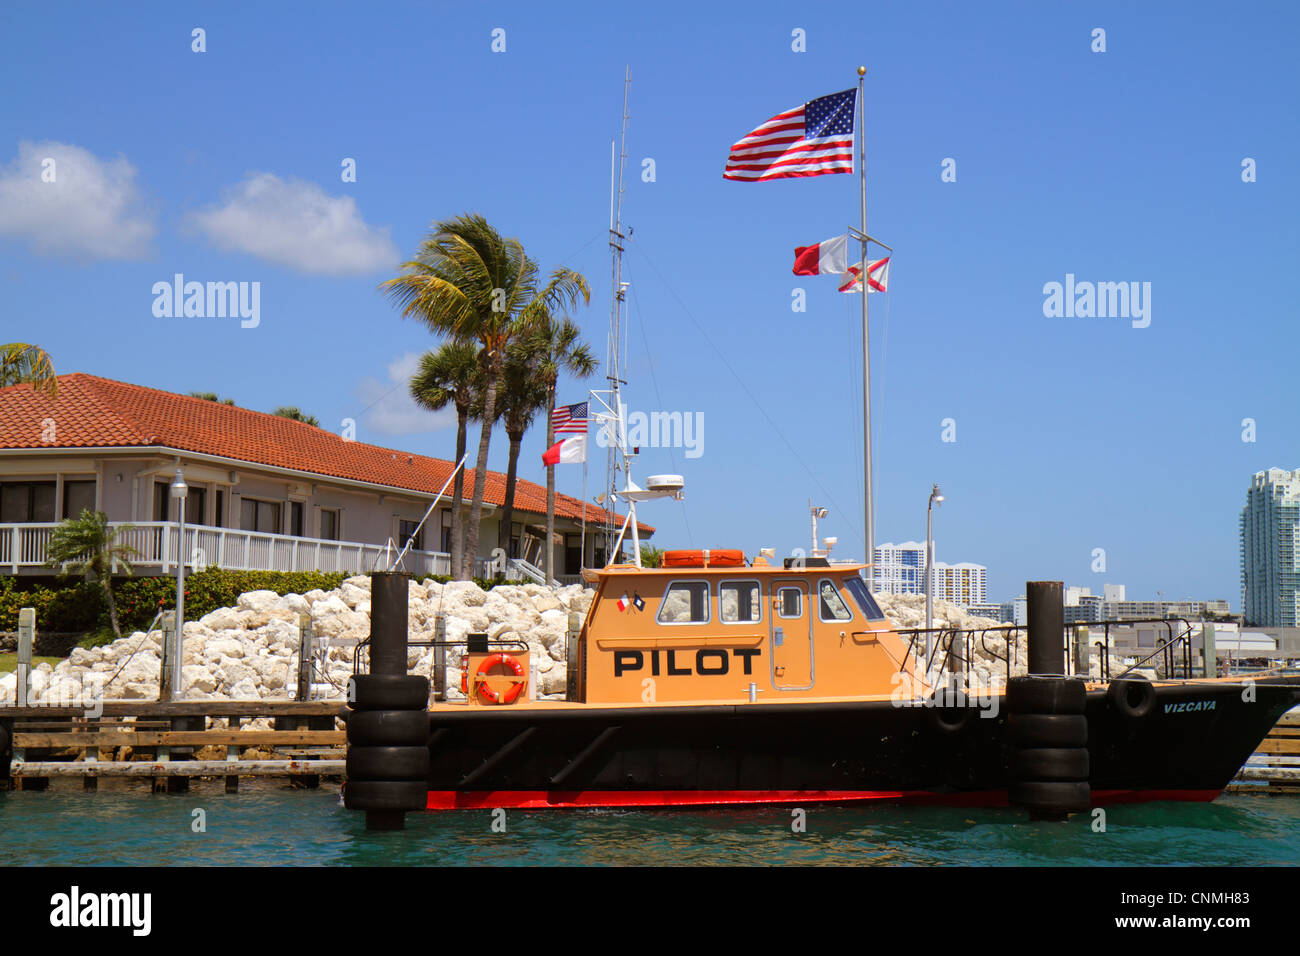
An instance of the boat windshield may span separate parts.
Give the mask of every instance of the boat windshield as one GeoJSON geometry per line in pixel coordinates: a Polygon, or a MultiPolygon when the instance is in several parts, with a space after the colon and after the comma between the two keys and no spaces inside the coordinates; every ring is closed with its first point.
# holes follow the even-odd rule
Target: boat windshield
{"type": "Polygon", "coordinates": [[[865,583],[858,575],[854,574],[845,578],[843,583],[868,620],[882,620],[885,616],[875,601],[865,583]]]}

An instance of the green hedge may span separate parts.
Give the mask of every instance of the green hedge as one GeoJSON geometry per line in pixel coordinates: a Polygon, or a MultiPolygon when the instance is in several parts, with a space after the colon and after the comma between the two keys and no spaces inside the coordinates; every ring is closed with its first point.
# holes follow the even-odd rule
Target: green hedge
{"type": "MultiPolygon", "coordinates": [[[[108,608],[100,585],[81,582],[54,589],[38,585],[20,589],[13,577],[0,577],[0,632],[17,630],[19,608],[35,607],[38,630],[52,632],[88,632],[110,627],[108,608]]],[[[286,572],[230,570],[210,567],[186,578],[186,620],[194,620],[220,608],[235,606],[239,594],[256,590],[269,590],[281,595],[292,593],[304,594],[314,589],[333,590],[350,574],[342,572],[286,572]]],[[[114,579],[113,588],[121,630],[125,634],[144,629],[160,610],[175,609],[175,577],[126,577],[114,579]]],[[[415,579],[447,582],[448,576],[410,576],[415,579]]],[[[475,579],[480,588],[490,589],[495,582],[475,579]]]]}

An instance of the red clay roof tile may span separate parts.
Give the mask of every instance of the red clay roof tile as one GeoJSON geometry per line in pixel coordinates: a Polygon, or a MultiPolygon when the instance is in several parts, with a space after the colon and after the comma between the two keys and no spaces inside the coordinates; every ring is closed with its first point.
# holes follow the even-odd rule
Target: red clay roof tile
{"type": "MultiPolygon", "coordinates": [[[[0,449],[103,448],[160,446],[308,473],[365,482],[435,495],[450,475],[453,462],[344,439],[330,431],[266,413],[80,373],[60,375],[57,398],[51,399],[35,392],[29,384],[0,388],[0,449]],[[47,441],[51,419],[54,427],[53,440],[47,441]]],[[[516,489],[515,510],[545,515],[545,487],[519,478],[516,489]]],[[[485,484],[484,502],[498,506],[504,503],[505,475],[489,470],[485,484]]],[[[557,492],[556,516],[579,519],[583,516],[583,501],[557,492]]],[[[588,521],[599,521],[602,508],[591,502],[585,507],[588,521]]],[[[466,496],[473,489],[474,471],[467,468],[465,479],[466,496]]],[[[652,533],[654,528],[639,522],[642,533],[652,533]]]]}

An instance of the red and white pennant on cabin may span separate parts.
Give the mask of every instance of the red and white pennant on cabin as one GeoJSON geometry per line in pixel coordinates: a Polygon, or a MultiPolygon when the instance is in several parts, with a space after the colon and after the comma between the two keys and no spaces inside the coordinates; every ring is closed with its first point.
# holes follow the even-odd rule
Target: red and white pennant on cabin
{"type": "Polygon", "coordinates": [[[555,408],[553,414],[554,433],[560,440],[546,450],[543,456],[543,464],[547,466],[562,463],[583,463],[586,459],[587,428],[588,422],[588,402],[584,402],[555,408]]]}
{"type": "Polygon", "coordinates": [[[809,101],[801,106],[777,114],[733,145],[727,159],[723,178],[740,181],[756,181],[852,172],[856,89],[851,89],[809,101]]]}

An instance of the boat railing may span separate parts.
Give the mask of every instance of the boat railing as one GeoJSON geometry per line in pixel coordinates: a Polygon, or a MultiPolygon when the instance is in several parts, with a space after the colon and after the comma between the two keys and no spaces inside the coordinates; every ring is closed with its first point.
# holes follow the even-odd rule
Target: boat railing
{"type": "MultiPolygon", "coordinates": [[[[487,636],[466,634],[463,638],[456,640],[440,640],[436,638],[418,638],[408,637],[407,647],[429,647],[434,650],[429,668],[432,695],[435,700],[446,700],[446,684],[447,654],[449,649],[460,648],[469,653],[471,645],[477,642],[470,639],[487,636]]],[[[506,651],[522,654],[528,654],[529,646],[525,640],[517,638],[488,638],[479,645],[491,652],[506,651]]],[[[359,641],[355,649],[353,664],[353,675],[369,674],[370,636],[359,641]]]]}
{"type": "Polygon", "coordinates": [[[1196,676],[1193,672],[1193,622],[1183,618],[1146,618],[1092,622],[1080,622],[1067,626],[1067,644],[1071,643],[1069,632],[1073,629],[1076,641],[1082,628],[1090,636],[1094,628],[1102,628],[1102,638],[1091,645],[1099,649],[1101,680],[1107,682],[1113,679],[1121,679],[1154,661],[1163,665],[1163,675],[1167,678],[1180,677],[1190,679],[1196,676]],[[1111,628],[1132,628],[1137,625],[1155,625],[1165,629],[1165,636],[1159,639],[1151,652],[1137,660],[1114,678],[1111,674],[1110,659],[1113,650],[1111,628]]]}
{"type": "Polygon", "coordinates": [[[970,674],[974,670],[989,670],[983,665],[993,664],[992,678],[1009,679],[1018,660],[1019,640],[1027,632],[1023,626],[1011,624],[973,628],[942,627],[920,628],[899,628],[894,632],[907,642],[907,650],[899,668],[900,672],[906,671],[909,661],[920,661],[926,674],[934,673],[936,662],[940,662],[940,670],[970,674]],[[990,639],[1001,638],[1001,648],[989,645],[990,639]],[[924,654],[927,646],[930,648],[928,659],[924,654]]]}

